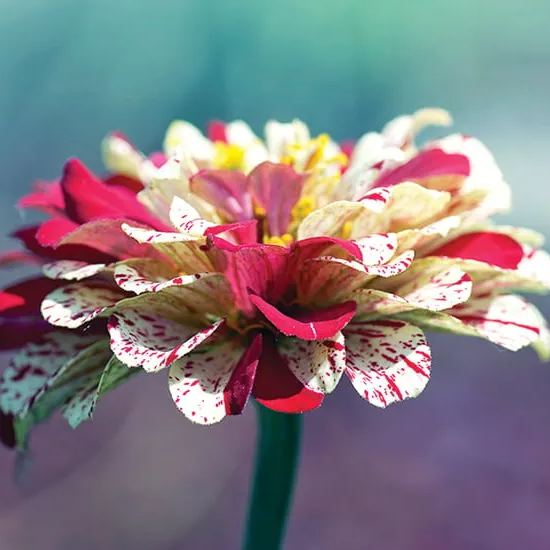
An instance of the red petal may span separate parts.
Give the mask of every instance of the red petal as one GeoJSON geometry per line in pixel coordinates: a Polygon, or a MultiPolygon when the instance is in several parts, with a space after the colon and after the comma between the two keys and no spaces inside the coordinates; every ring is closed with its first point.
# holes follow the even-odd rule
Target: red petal
{"type": "Polygon", "coordinates": [[[247,402],[253,387],[256,372],[262,350],[262,335],[258,333],[243,354],[238,362],[224,391],[224,401],[227,414],[235,415],[241,413],[247,402]]]}
{"type": "Polygon", "coordinates": [[[57,246],[60,238],[55,234],[61,234],[61,238],[71,234],[71,232],[79,227],[78,225],[71,225],[70,231],[66,233],[58,228],[54,227],[55,220],[50,220],[43,225],[47,225],[43,230],[41,226],[35,226],[22,228],[11,235],[21,240],[27,249],[41,258],[51,260],[76,260],[85,261],[89,263],[110,263],[116,259],[113,256],[85,246],[75,245],[67,245],[57,246]],[[43,243],[39,242],[39,236],[43,243]]]}
{"type": "Polygon", "coordinates": [[[406,163],[382,173],[376,181],[373,187],[383,187],[395,185],[404,181],[414,181],[439,176],[455,175],[466,176],[470,175],[470,163],[468,158],[462,154],[447,153],[440,149],[435,148],[421,152],[406,163]]]}
{"type": "Polygon", "coordinates": [[[209,123],[207,131],[208,140],[209,139],[212,141],[218,141],[222,142],[227,143],[226,124],[222,121],[214,120],[209,123]]]}
{"type": "Polygon", "coordinates": [[[356,304],[352,301],[339,304],[320,310],[302,312],[294,318],[285,314],[259,296],[251,295],[250,300],[279,331],[288,336],[294,336],[306,340],[324,340],[334,336],[351,321],[356,311],[356,304]]]}
{"type": "Polygon", "coordinates": [[[216,247],[225,250],[234,251],[245,245],[253,244],[257,244],[258,240],[258,223],[256,219],[231,224],[219,225],[208,228],[205,232],[205,236],[212,236],[211,242],[216,242],[216,247]]]}
{"type": "Polygon", "coordinates": [[[59,217],[48,220],[41,225],[36,232],[36,239],[39,245],[43,247],[52,247],[56,246],[60,239],[77,228],[78,228],[79,224],[66,218],[59,217]]]}
{"type": "Polygon", "coordinates": [[[117,187],[121,187],[133,192],[133,193],[137,193],[144,188],[143,184],[138,180],[134,178],[127,176],[119,174],[108,176],[108,177],[104,179],[105,184],[110,185],[117,187]]]}
{"type": "Polygon", "coordinates": [[[165,225],[149,213],[143,205],[138,202],[134,193],[123,187],[108,185],[103,182],[93,174],[78,159],[72,159],[66,163],[61,183],[66,206],[67,215],[76,222],[82,223],[96,219],[105,218],[127,218],[150,225],[156,229],[166,229],[165,225]]]}
{"type": "Polygon", "coordinates": [[[309,389],[302,384],[292,373],[289,369],[286,361],[278,352],[271,338],[265,338],[264,344],[254,383],[253,394],[257,401],[268,408],[279,412],[290,413],[302,413],[316,408],[320,406],[324,398],[323,394],[309,389]]]}
{"type": "Polygon", "coordinates": [[[40,305],[45,296],[55,289],[61,286],[60,281],[56,281],[43,277],[37,277],[17,283],[0,291],[0,316],[5,317],[16,317],[29,315],[40,316],[40,305]]]}
{"type": "Polygon", "coordinates": [[[443,256],[453,258],[458,258],[476,260],[507,269],[515,269],[523,258],[523,248],[519,243],[509,236],[501,233],[491,232],[476,232],[462,235],[444,244],[444,245],[430,253],[431,256],[443,256]]]}

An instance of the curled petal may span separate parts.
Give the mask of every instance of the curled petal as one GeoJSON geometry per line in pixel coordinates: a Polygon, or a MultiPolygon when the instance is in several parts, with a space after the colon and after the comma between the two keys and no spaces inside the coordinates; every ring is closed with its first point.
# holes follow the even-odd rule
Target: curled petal
{"type": "Polygon", "coordinates": [[[180,197],[175,196],[172,201],[169,214],[172,224],[183,234],[198,237],[204,236],[205,231],[214,224],[202,218],[197,210],[190,204],[180,197]]]}
{"type": "Polygon", "coordinates": [[[522,246],[514,239],[502,233],[492,232],[486,232],[476,232],[463,234],[447,242],[440,247],[430,252],[430,256],[440,256],[481,261],[499,267],[507,269],[516,269],[524,256],[524,252],[522,246]]]}
{"type": "Polygon", "coordinates": [[[348,324],[355,314],[356,306],[354,302],[348,302],[318,310],[298,313],[295,317],[285,314],[275,307],[258,296],[251,295],[250,300],[271,323],[286,336],[295,336],[304,340],[323,340],[332,338],[344,327],[348,324]]]}
{"type": "Polygon", "coordinates": [[[346,373],[359,394],[373,405],[384,408],[391,403],[418,396],[428,383],[431,364],[431,352],[422,331],[416,327],[400,320],[382,320],[364,323],[351,323],[344,332],[346,340],[346,373]]]}
{"type": "Polygon", "coordinates": [[[302,413],[319,407],[324,399],[324,394],[311,389],[298,380],[289,368],[287,360],[279,352],[272,338],[264,338],[262,353],[256,374],[253,390],[253,395],[260,404],[275,411],[287,413],[302,413]]]}
{"type": "Polygon", "coordinates": [[[135,309],[128,308],[113,315],[109,320],[108,326],[111,349],[118,359],[130,367],[140,366],[148,372],[153,372],[163,369],[190,352],[213,334],[225,321],[220,320],[207,327],[200,330],[192,326],[186,326],[176,321],[153,314],[148,311],[143,313],[135,309]]]}
{"type": "Polygon", "coordinates": [[[91,277],[99,273],[105,269],[106,265],[102,263],[100,264],[91,264],[84,262],[73,260],[62,260],[46,264],[42,268],[45,276],[51,279],[76,280],[80,280],[91,277]]]}
{"type": "Polygon", "coordinates": [[[58,372],[61,367],[75,355],[87,347],[93,342],[94,338],[80,334],[72,334],[64,332],[52,332],[36,342],[30,343],[20,350],[12,359],[9,365],[3,373],[0,383],[0,409],[6,413],[20,415],[26,412],[36,397],[43,389],[54,374],[58,372]]]}
{"type": "Polygon", "coordinates": [[[121,291],[110,287],[84,283],[73,283],[54,290],[45,297],[41,305],[41,313],[46,321],[53,325],[68,328],[76,328],[92,320],[125,296],[121,291]]]}
{"type": "Polygon", "coordinates": [[[467,325],[475,329],[479,335],[491,341],[512,351],[516,351],[539,340],[546,327],[544,320],[536,308],[521,297],[512,295],[494,295],[470,300],[448,312],[467,325]]]}
{"type": "Polygon", "coordinates": [[[124,233],[139,243],[149,243],[153,244],[160,243],[170,243],[191,241],[195,241],[203,239],[203,235],[196,235],[188,233],[170,232],[163,232],[129,225],[129,224],[124,223],[120,226],[124,233]]]}
{"type": "Polygon", "coordinates": [[[391,195],[391,188],[380,187],[369,191],[363,196],[358,199],[359,202],[369,210],[376,213],[382,213],[391,195]]]}
{"type": "Polygon", "coordinates": [[[172,398],[180,411],[191,421],[201,424],[212,424],[221,420],[228,414],[241,414],[251,392],[262,348],[262,337],[258,334],[244,351],[241,345],[234,341],[221,341],[194,352],[172,364],[169,373],[169,387],[172,398]]]}
{"type": "Polygon", "coordinates": [[[210,275],[207,273],[197,273],[186,275],[179,275],[170,278],[170,274],[173,270],[164,268],[164,264],[157,262],[142,262],[131,265],[120,264],[115,267],[114,274],[115,281],[119,287],[126,291],[138,294],[145,292],[157,292],[169,287],[176,286],[183,286],[192,283],[205,276],[210,275]]]}

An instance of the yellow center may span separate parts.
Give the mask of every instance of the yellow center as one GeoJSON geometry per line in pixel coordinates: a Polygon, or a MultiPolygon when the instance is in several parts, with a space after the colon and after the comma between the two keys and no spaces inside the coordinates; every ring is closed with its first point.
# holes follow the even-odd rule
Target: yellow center
{"type": "Polygon", "coordinates": [[[217,140],[214,144],[215,153],[214,154],[213,164],[216,169],[229,170],[237,170],[242,169],[244,158],[244,151],[240,146],[225,143],[217,140]]]}

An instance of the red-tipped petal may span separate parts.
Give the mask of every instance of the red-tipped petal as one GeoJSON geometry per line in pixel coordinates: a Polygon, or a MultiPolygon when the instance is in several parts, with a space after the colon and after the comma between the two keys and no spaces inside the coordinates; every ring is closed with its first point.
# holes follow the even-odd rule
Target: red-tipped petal
{"type": "Polygon", "coordinates": [[[462,235],[446,243],[442,246],[430,253],[431,256],[441,256],[481,261],[506,269],[515,269],[523,258],[524,254],[522,246],[511,237],[502,233],[492,232],[476,232],[462,235]]]}

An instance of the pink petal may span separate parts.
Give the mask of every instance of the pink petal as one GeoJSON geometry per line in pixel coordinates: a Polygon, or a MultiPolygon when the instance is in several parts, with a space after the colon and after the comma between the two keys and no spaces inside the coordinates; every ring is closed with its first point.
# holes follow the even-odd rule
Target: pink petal
{"type": "Polygon", "coordinates": [[[502,268],[511,269],[517,268],[524,255],[523,248],[519,243],[509,236],[502,233],[492,232],[487,231],[463,234],[446,243],[439,248],[430,252],[430,256],[442,256],[454,258],[469,259],[485,262],[502,268]]]}
{"type": "Polygon", "coordinates": [[[431,358],[430,349],[421,330],[403,321],[395,320],[382,320],[370,322],[350,324],[344,332],[346,340],[346,358],[347,366],[346,373],[359,394],[373,405],[380,407],[385,407],[394,402],[418,396],[428,382],[430,374],[431,358]]]}
{"type": "Polygon", "coordinates": [[[248,178],[250,191],[257,204],[265,210],[270,235],[277,236],[286,233],[291,219],[291,212],[301,194],[304,180],[304,176],[297,174],[290,166],[265,162],[258,166],[250,173],[248,178]]]}
{"type": "Polygon", "coordinates": [[[263,344],[263,350],[257,370],[253,390],[253,394],[257,401],[268,408],[279,412],[290,413],[302,413],[319,407],[324,399],[323,393],[314,391],[302,384],[290,370],[286,360],[278,351],[274,343],[270,338],[265,338],[263,344]]]}
{"type": "Polygon", "coordinates": [[[210,242],[215,242],[217,247],[226,250],[234,251],[243,245],[258,243],[258,223],[256,219],[224,225],[217,225],[206,230],[205,235],[210,238],[210,242]]]}
{"type": "Polygon", "coordinates": [[[149,312],[141,312],[136,309],[127,308],[114,314],[109,320],[108,327],[111,340],[111,348],[114,354],[124,363],[130,367],[141,366],[148,372],[155,372],[170,365],[175,361],[190,352],[213,334],[225,321],[220,320],[201,330],[149,312]]]}
{"type": "Polygon", "coordinates": [[[121,291],[107,286],[89,283],[73,283],[57,289],[47,295],[42,302],[41,311],[44,319],[52,325],[69,328],[76,328],[94,319],[125,296],[121,291]]]}
{"type": "MultiPolygon", "coordinates": [[[[55,245],[61,249],[66,246],[75,246],[92,248],[111,258],[123,259],[137,257],[150,256],[156,253],[151,247],[139,244],[125,233],[122,227],[128,219],[104,219],[102,220],[95,220],[81,225],[74,230],[62,237],[55,245]]],[[[79,258],[88,260],[86,256],[79,258]]],[[[88,262],[91,263],[100,263],[98,262],[88,262]]]]}
{"type": "Polygon", "coordinates": [[[53,218],[41,224],[36,233],[36,239],[39,245],[43,247],[55,247],[63,237],[67,235],[79,227],[79,224],[73,221],[63,217],[56,218],[53,218]]]}
{"type": "Polygon", "coordinates": [[[332,338],[344,327],[348,324],[355,314],[356,308],[355,302],[347,302],[322,309],[300,313],[294,317],[284,314],[277,308],[260,297],[252,294],[249,299],[271,323],[280,331],[287,336],[295,336],[304,340],[323,340],[332,338]]]}
{"type": "Polygon", "coordinates": [[[213,120],[208,124],[207,133],[208,138],[212,141],[217,141],[227,143],[226,124],[222,121],[217,120],[213,120]]]}
{"type": "Polygon", "coordinates": [[[18,207],[23,208],[33,208],[44,212],[51,215],[57,215],[63,212],[65,206],[62,192],[60,182],[56,181],[52,182],[40,181],[35,183],[32,192],[22,197],[18,202],[18,207]]]}
{"type": "Polygon", "coordinates": [[[338,383],[346,367],[345,356],[344,335],[339,332],[333,338],[320,341],[304,341],[293,338],[285,338],[278,341],[277,345],[280,355],[285,359],[290,370],[302,383],[310,389],[325,394],[332,392],[338,383]]]}
{"type": "Polygon", "coordinates": [[[440,149],[434,148],[419,153],[409,161],[397,167],[383,172],[374,183],[374,187],[388,187],[406,181],[416,181],[439,176],[457,175],[467,177],[470,173],[470,163],[467,157],[461,154],[447,153],[440,149]]]}
{"type": "Polygon", "coordinates": [[[212,205],[229,221],[243,221],[253,218],[252,200],[247,188],[248,187],[247,178],[243,173],[235,171],[213,170],[201,170],[190,179],[190,187],[191,191],[212,205]]]}

